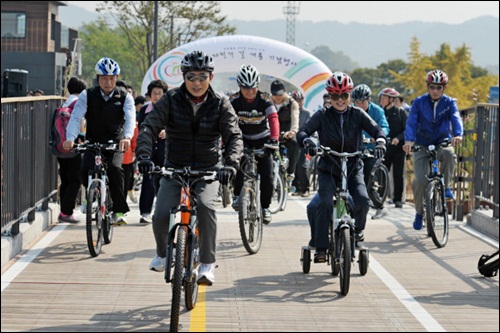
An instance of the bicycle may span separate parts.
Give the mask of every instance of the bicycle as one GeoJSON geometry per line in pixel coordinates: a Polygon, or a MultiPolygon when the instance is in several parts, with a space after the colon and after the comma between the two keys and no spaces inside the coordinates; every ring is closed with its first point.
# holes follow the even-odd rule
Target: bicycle
{"type": "MultiPolygon", "coordinates": [[[[331,266],[331,275],[340,277],[340,286],[342,295],[348,295],[350,284],[351,264],[356,258],[355,247],[355,221],[352,217],[352,208],[349,203],[349,192],[347,188],[347,163],[348,159],[361,155],[360,151],[349,153],[345,152],[341,153],[335,151],[328,147],[320,146],[318,152],[319,156],[333,155],[341,158],[341,186],[337,186],[336,192],[333,198],[334,203],[332,217],[329,223],[329,247],[326,252],[327,256],[326,263],[331,266]]],[[[369,249],[363,246],[359,250],[359,269],[362,276],[366,275],[369,263],[369,249]]],[[[305,274],[309,273],[311,260],[311,247],[307,246],[303,246],[301,256],[302,269],[305,274]]]]}
{"type": "Polygon", "coordinates": [[[224,208],[231,204],[231,195],[233,191],[232,181],[229,184],[225,185],[220,184],[219,191],[219,195],[221,196],[222,200],[222,204],[224,208]]]}
{"type": "Polygon", "coordinates": [[[84,142],[85,143],[75,145],[74,149],[79,152],[89,150],[95,152],[95,166],[93,170],[89,170],[88,175],[88,182],[86,200],[86,229],[87,243],[91,256],[95,257],[99,255],[101,251],[103,242],[107,244],[111,243],[113,235],[113,225],[112,214],[113,206],[109,190],[109,183],[106,171],[106,166],[103,162],[102,150],[106,151],[117,152],[119,146],[111,141],[105,144],[84,142]]]}
{"type": "Polygon", "coordinates": [[[260,176],[257,171],[257,162],[256,157],[264,157],[267,153],[267,149],[277,149],[275,145],[266,144],[261,148],[256,148],[244,147],[244,161],[241,166],[241,171],[243,174],[243,185],[239,197],[239,202],[238,213],[240,234],[245,248],[249,254],[254,254],[258,252],[261,246],[263,231],[263,223],[264,225],[260,200],[260,176]]]}
{"type": "MultiPolygon", "coordinates": [[[[383,158],[377,159],[370,173],[369,180],[367,186],[367,191],[370,199],[375,206],[383,206],[387,197],[389,193],[389,171],[383,162],[383,158]]],[[[372,158],[374,157],[372,149],[366,149],[363,151],[363,155],[368,158],[372,158]]]]}
{"type": "MultiPolygon", "coordinates": [[[[412,147],[413,153],[423,149],[427,152],[429,159],[429,173],[426,177],[427,181],[426,189],[424,195],[424,206],[426,226],[428,235],[430,235],[434,243],[438,248],[442,248],[447,244],[449,231],[449,224],[447,204],[446,205],[445,188],[444,175],[440,173],[437,156],[437,150],[435,145],[424,146],[417,145],[412,147]]],[[[449,140],[446,140],[437,146],[439,147],[447,147],[451,144],[449,140]]]]}
{"type": "Polygon", "coordinates": [[[317,172],[317,165],[319,156],[315,155],[317,156],[314,156],[310,157],[310,161],[308,166],[307,173],[309,178],[310,184],[312,191],[317,191],[318,187],[317,172]]]}
{"type": "Polygon", "coordinates": [[[180,306],[182,290],[184,290],[185,307],[190,311],[196,306],[198,293],[197,270],[200,263],[198,238],[197,201],[196,192],[191,190],[200,181],[211,182],[217,180],[217,171],[203,171],[193,170],[187,167],[181,169],[169,168],[157,168],[150,173],[156,173],[169,178],[181,184],[180,202],[178,206],[171,209],[169,222],[170,230],[168,235],[165,272],[165,279],[167,283],[172,283],[172,301],[170,321],[170,332],[177,332],[179,324],[180,306]],[[176,214],[180,212],[180,221],[175,223],[176,214]],[[173,274],[170,272],[173,266],[173,274]]]}
{"type": "Polygon", "coordinates": [[[288,199],[288,193],[290,192],[294,193],[295,189],[292,185],[293,180],[288,177],[287,169],[289,164],[289,160],[287,156],[287,150],[285,145],[286,139],[283,138],[283,132],[280,137],[279,146],[275,151],[273,158],[273,195],[269,209],[272,214],[275,214],[280,211],[283,211],[286,207],[288,199]]]}

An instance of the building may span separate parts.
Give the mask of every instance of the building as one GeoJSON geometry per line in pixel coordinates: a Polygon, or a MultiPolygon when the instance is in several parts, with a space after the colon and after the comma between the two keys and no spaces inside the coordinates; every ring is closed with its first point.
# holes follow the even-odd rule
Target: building
{"type": "Polygon", "coordinates": [[[80,66],[78,35],[77,31],[61,25],[58,19],[58,6],[68,6],[68,1],[1,1],[1,70],[4,77],[2,81],[2,96],[24,96],[30,90],[42,89],[46,95],[57,95],[64,96],[64,87],[69,76],[77,74],[81,71],[80,66]],[[8,75],[11,69],[13,73],[29,72],[20,76],[27,76],[25,84],[12,84],[9,80],[17,80],[18,75],[8,75]],[[11,95],[4,94],[11,89],[11,95]],[[4,87],[5,82],[9,85],[4,87]]]}

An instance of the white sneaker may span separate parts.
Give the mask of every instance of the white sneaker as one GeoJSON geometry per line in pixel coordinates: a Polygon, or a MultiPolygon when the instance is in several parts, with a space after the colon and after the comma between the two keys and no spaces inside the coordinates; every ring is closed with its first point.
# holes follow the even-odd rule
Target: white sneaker
{"type": "Polygon", "coordinates": [[[200,263],[200,265],[198,268],[198,272],[197,283],[200,284],[204,284],[211,285],[215,282],[215,278],[214,274],[215,264],[206,264],[200,263]]]}
{"type": "Polygon", "coordinates": [[[148,223],[152,223],[152,221],[150,215],[151,214],[142,214],[140,219],[140,223],[146,224],[148,223]]]}
{"type": "Polygon", "coordinates": [[[128,192],[128,196],[129,200],[133,203],[137,203],[138,201],[137,195],[136,194],[134,190],[129,190],[128,192]]]}
{"type": "Polygon", "coordinates": [[[166,258],[163,258],[159,256],[156,256],[151,262],[149,268],[150,270],[158,272],[162,272],[165,270],[166,262],[166,258]]]}
{"type": "Polygon", "coordinates": [[[388,215],[388,210],[385,208],[381,209],[377,209],[375,214],[372,217],[372,219],[379,219],[387,215],[388,215]]]}

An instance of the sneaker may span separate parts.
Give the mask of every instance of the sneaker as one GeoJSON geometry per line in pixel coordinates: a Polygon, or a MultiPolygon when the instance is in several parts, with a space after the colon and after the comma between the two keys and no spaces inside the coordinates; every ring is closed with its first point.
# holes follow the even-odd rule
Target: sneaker
{"type": "Polygon", "coordinates": [[[372,219],[379,219],[389,214],[386,208],[381,208],[383,209],[377,209],[375,214],[372,217],[372,219]]]}
{"type": "Polygon", "coordinates": [[[317,249],[314,255],[314,263],[321,263],[326,262],[326,250],[321,250],[317,249]]]}
{"type": "Polygon", "coordinates": [[[262,209],[263,223],[267,225],[268,224],[271,222],[272,218],[270,210],[268,208],[264,208],[262,209]]]}
{"type": "Polygon", "coordinates": [[[113,225],[126,225],[127,223],[125,217],[123,213],[115,213],[113,217],[113,225]]]}
{"type": "Polygon", "coordinates": [[[235,211],[238,211],[239,209],[239,196],[233,198],[232,207],[235,211]]]}
{"type": "Polygon", "coordinates": [[[365,239],[364,235],[364,231],[362,230],[356,230],[355,233],[355,238],[356,242],[363,242],[365,239]]]}
{"type": "Polygon", "coordinates": [[[58,220],[60,222],[74,223],[78,223],[81,221],[77,219],[72,215],[68,215],[62,213],[62,211],[59,215],[58,220]]]}
{"type": "Polygon", "coordinates": [[[160,257],[161,256],[156,256],[151,262],[149,266],[149,269],[153,271],[159,272],[163,272],[165,270],[166,262],[166,258],[160,257]]]}
{"type": "Polygon", "coordinates": [[[287,181],[293,181],[295,179],[295,175],[293,174],[288,174],[286,178],[287,181]]]}
{"type": "Polygon", "coordinates": [[[451,189],[452,188],[446,188],[445,193],[445,197],[448,199],[454,200],[454,195],[451,189]]]}
{"type": "Polygon", "coordinates": [[[309,197],[310,195],[309,191],[308,190],[304,191],[301,195],[301,197],[309,197]]]}
{"type": "Polygon", "coordinates": [[[304,192],[298,191],[295,192],[291,195],[294,196],[302,196],[302,193],[304,192]]]}
{"type": "Polygon", "coordinates": [[[136,195],[135,191],[131,190],[128,191],[128,196],[129,200],[133,203],[137,203],[138,201],[137,195],[136,195]]]}
{"type": "Polygon", "coordinates": [[[143,224],[152,223],[152,221],[150,215],[151,214],[142,214],[140,219],[140,223],[145,223],[143,224]]]}
{"type": "Polygon", "coordinates": [[[423,226],[423,215],[416,213],[414,222],[413,223],[413,228],[416,230],[421,230],[423,226]]]}
{"type": "Polygon", "coordinates": [[[199,267],[198,268],[198,272],[197,283],[200,284],[211,285],[215,282],[215,278],[214,274],[215,264],[206,264],[200,263],[199,267]]]}
{"type": "Polygon", "coordinates": [[[403,208],[403,203],[401,201],[397,201],[396,203],[395,201],[395,208],[403,208]]]}

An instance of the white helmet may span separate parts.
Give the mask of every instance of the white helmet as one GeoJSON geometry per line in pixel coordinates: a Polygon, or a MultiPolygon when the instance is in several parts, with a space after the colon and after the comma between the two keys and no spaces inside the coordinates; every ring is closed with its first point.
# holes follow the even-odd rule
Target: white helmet
{"type": "Polygon", "coordinates": [[[251,65],[242,65],[241,67],[237,78],[237,82],[239,86],[247,88],[257,88],[260,82],[260,78],[258,70],[253,66],[251,65]]]}
{"type": "Polygon", "coordinates": [[[95,71],[97,75],[112,76],[121,74],[120,73],[120,68],[117,62],[110,58],[104,57],[97,62],[95,67],[95,71]]]}

